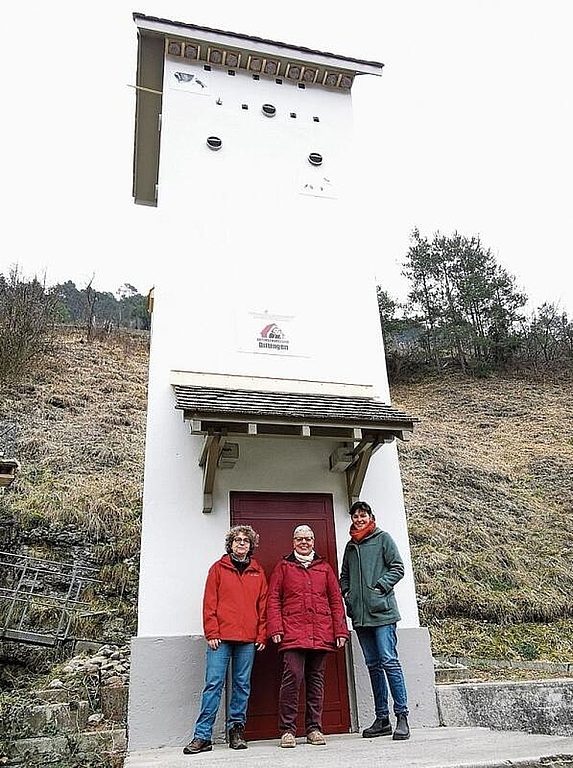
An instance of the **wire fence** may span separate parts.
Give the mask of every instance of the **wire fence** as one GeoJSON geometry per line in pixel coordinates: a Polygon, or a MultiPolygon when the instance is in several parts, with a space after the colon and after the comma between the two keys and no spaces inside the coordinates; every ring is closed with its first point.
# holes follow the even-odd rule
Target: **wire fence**
{"type": "Polygon", "coordinates": [[[89,603],[82,599],[83,594],[90,585],[97,583],[97,570],[88,566],[47,560],[20,554],[0,552],[0,638],[25,643],[47,646],[54,646],[68,639],[74,618],[91,614],[89,603]]]}

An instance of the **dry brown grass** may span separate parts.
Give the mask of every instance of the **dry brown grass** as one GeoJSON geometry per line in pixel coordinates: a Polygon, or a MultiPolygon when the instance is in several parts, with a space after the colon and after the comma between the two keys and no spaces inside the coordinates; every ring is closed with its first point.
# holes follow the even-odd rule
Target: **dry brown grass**
{"type": "Polygon", "coordinates": [[[48,360],[44,370],[14,388],[4,390],[0,408],[0,418],[18,422],[21,434],[19,452],[22,468],[11,496],[13,506],[22,512],[46,515],[55,523],[85,523],[90,530],[90,538],[98,541],[100,532],[109,536],[122,529],[123,518],[141,504],[142,464],[146,404],[147,348],[146,339],[127,342],[123,337],[86,344],[79,333],[61,336],[56,354],[48,360]]]}
{"type": "Polygon", "coordinates": [[[399,447],[414,566],[422,616],[430,628],[435,653],[455,653],[449,647],[461,646],[456,653],[497,658],[517,657],[573,659],[573,438],[572,374],[561,374],[550,381],[496,376],[481,381],[458,377],[394,386],[393,403],[421,419],[411,442],[399,447]],[[514,629],[521,625],[521,640],[514,629]]]}

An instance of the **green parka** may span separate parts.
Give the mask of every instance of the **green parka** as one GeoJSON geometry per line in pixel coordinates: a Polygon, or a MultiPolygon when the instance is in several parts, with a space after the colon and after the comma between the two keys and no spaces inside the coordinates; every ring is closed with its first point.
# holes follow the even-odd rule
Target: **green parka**
{"type": "Polygon", "coordinates": [[[347,613],[354,627],[378,626],[396,623],[400,617],[394,593],[394,585],[404,577],[404,566],[396,544],[390,535],[377,527],[371,534],[358,543],[351,539],[347,544],[344,552],[340,580],[340,586],[346,605],[347,613]]]}

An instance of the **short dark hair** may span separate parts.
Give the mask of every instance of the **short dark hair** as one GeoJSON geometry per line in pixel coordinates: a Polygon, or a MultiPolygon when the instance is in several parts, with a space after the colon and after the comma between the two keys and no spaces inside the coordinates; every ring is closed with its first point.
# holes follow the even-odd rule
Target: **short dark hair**
{"type": "Polygon", "coordinates": [[[374,516],[372,510],[369,504],[363,501],[357,501],[352,504],[349,513],[352,516],[356,511],[361,510],[367,512],[370,516],[374,516]]]}

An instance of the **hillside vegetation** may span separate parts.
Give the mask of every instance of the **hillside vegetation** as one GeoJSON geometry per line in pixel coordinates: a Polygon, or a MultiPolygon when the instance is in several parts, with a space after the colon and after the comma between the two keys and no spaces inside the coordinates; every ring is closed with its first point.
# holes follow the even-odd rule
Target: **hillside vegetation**
{"type": "Polygon", "coordinates": [[[414,567],[422,618],[430,627],[434,653],[493,658],[573,660],[573,405],[571,399],[573,377],[569,371],[546,378],[494,376],[477,380],[455,376],[393,387],[394,403],[420,418],[412,440],[399,448],[414,567]]]}
{"type": "MultiPolygon", "coordinates": [[[[421,419],[412,440],[399,446],[405,497],[422,621],[430,627],[434,654],[506,659],[573,660],[573,449],[572,374],[558,374],[549,379],[520,376],[477,379],[452,376],[393,386],[393,404],[421,419]]],[[[102,585],[90,595],[95,616],[85,617],[74,626],[76,634],[106,642],[124,642],[136,629],[137,558],[139,546],[148,351],[147,336],[123,333],[86,343],[80,331],[61,334],[43,366],[18,384],[0,386],[0,422],[17,426],[15,450],[22,467],[13,486],[0,497],[4,536],[0,547],[64,562],[80,555],[99,568],[102,585]]]]}
{"type": "MultiPolygon", "coordinates": [[[[0,423],[14,426],[17,432],[13,449],[22,467],[12,487],[0,499],[4,534],[0,549],[16,551],[35,557],[64,562],[75,560],[98,567],[101,583],[87,595],[93,615],[78,620],[73,628],[73,634],[109,642],[124,642],[136,629],[136,599],[142,492],[148,349],[148,335],[120,333],[87,344],[81,331],[59,334],[52,351],[35,371],[17,384],[5,384],[0,390],[0,423]]],[[[44,623],[48,626],[52,618],[47,610],[44,623]]],[[[38,626],[43,626],[40,614],[36,619],[38,626]]]]}

